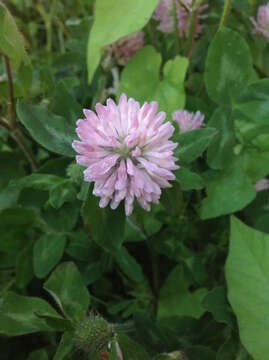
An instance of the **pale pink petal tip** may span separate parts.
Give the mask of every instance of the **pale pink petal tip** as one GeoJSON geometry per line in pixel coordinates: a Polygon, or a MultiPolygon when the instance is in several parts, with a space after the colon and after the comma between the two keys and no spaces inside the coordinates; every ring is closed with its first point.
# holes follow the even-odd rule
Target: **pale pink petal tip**
{"type": "MultiPolygon", "coordinates": [[[[174,11],[173,7],[174,0],[160,0],[160,1],[152,17],[160,22],[157,28],[164,33],[172,33],[175,31],[174,16],[174,11]]],[[[176,12],[177,22],[176,26],[180,37],[188,37],[189,31],[191,11],[189,10],[193,5],[193,0],[185,0],[186,6],[185,6],[177,0],[176,4],[176,12]]],[[[202,32],[203,27],[200,22],[203,19],[207,17],[207,15],[201,13],[208,8],[208,4],[203,4],[205,5],[200,6],[198,10],[195,31],[195,38],[202,32]]]]}
{"type": "Polygon", "coordinates": [[[173,120],[177,122],[180,128],[180,132],[182,133],[200,128],[203,124],[204,119],[204,115],[200,113],[200,110],[195,113],[190,112],[186,110],[176,110],[172,115],[173,120]]]}
{"type": "Polygon", "coordinates": [[[264,38],[269,40],[269,3],[265,4],[267,5],[263,5],[259,6],[257,16],[257,21],[252,17],[250,17],[250,20],[254,26],[253,31],[254,34],[257,34],[263,36],[264,38]]]}
{"type": "Polygon", "coordinates": [[[174,128],[170,122],[163,123],[166,114],[158,111],[158,102],[145,103],[141,108],[138,102],[133,99],[127,100],[126,94],[122,94],[118,105],[112,99],[108,99],[107,105],[96,104],[97,115],[92,111],[85,109],[84,113],[87,118],[78,120],[76,130],[81,141],[74,141],[72,146],[79,155],[75,158],[79,164],[86,167],[84,174],[85,181],[94,183],[93,194],[101,198],[99,203],[100,207],[105,207],[109,204],[112,209],[116,209],[121,201],[125,200],[125,211],[127,216],[131,215],[135,198],[145,210],[150,211],[150,203],[158,203],[161,193],[161,188],[171,187],[169,181],[176,179],[172,171],[179,168],[174,162],[178,159],[173,156],[173,151],[178,145],[168,139],[173,135],[174,128]]]}

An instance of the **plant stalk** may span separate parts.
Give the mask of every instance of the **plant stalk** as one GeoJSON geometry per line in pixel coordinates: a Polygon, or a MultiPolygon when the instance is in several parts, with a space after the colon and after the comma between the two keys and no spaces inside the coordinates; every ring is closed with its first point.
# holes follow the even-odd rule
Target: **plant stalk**
{"type": "Polygon", "coordinates": [[[225,26],[226,22],[227,19],[230,11],[231,4],[231,0],[226,0],[224,6],[221,18],[219,25],[219,29],[220,29],[225,26]]]}

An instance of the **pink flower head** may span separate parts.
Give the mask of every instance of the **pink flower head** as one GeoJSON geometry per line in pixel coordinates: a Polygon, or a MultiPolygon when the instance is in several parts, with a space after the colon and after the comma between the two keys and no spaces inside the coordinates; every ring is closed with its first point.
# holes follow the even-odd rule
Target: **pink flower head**
{"type": "Polygon", "coordinates": [[[140,31],[133,34],[121,38],[117,41],[111,45],[107,46],[107,50],[110,56],[116,59],[120,65],[126,65],[130,59],[144,44],[144,31],[140,31]]]}
{"type": "MultiPolygon", "coordinates": [[[[158,5],[154,13],[153,18],[160,21],[158,28],[161,31],[165,33],[171,33],[175,30],[174,21],[173,8],[174,4],[172,3],[176,0],[161,0],[158,5]]],[[[191,9],[193,1],[191,0],[184,0],[187,7],[185,6],[177,0],[176,1],[176,10],[177,24],[178,32],[180,37],[186,37],[188,36],[190,21],[190,13],[189,9],[191,9]]],[[[208,16],[201,13],[209,6],[206,4],[199,7],[196,20],[195,37],[198,37],[204,27],[200,24],[200,20],[205,18],[208,16]]]]}
{"type": "Polygon", "coordinates": [[[269,189],[269,180],[266,178],[264,178],[260,180],[255,184],[254,185],[254,186],[256,190],[256,191],[260,191],[264,190],[269,189]]]}
{"type": "Polygon", "coordinates": [[[266,4],[268,5],[263,5],[258,7],[257,21],[252,17],[250,17],[250,19],[254,26],[253,33],[256,34],[260,34],[266,38],[267,39],[269,39],[269,3],[266,4]]]}
{"type": "Polygon", "coordinates": [[[172,117],[178,124],[180,128],[180,132],[183,133],[192,130],[200,128],[202,126],[204,119],[204,115],[199,112],[201,111],[197,111],[196,113],[189,112],[186,110],[178,110],[174,112],[173,111],[172,117]]]}
{"type": "Polygon", "coordinates": [[[107,99],[106,106],[98,103],[95,108],[97,114],[90,110],[84,109],[85,119],[78,120],[76,132],[82,141],[74,141],[72,146],[80,154],[76,159],[79,164],[88,168],[84,171],[84,179],[88,182],[95,182],[93,194],[100,197],[100,208],[109,205],[113,209],[117,208],[120,202],[125,198],[125,212],[128,217],[133,211],[133,204],[135,196],[143,208],[149,211],[151,202],[158,203],[161,193],[161,188],[172,187],[168,180],[174,180],[175,176],[171,171],[179,168],[174,162],[178,159],[172,155],[178,144],[168,140],[174,132],[174,128],[170,122],[163,123],[167,114],[163,112],[157,113],[158,103],[154,101],[150,103],[144,103],[141,108],[138,102],[131,98],[127,101],[126,95],[122,93],[118,105],[111,99],[107,99]]]}

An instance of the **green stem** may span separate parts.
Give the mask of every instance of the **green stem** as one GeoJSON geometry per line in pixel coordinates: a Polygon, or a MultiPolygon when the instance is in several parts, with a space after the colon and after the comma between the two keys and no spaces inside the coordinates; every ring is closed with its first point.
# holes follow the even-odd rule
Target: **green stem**
{"type": "Polygon", "coordinates": [[[219,26],[219,30],[220,29],[225,26],[227,18],[229,14],[231,5],[231,0],[226,0],[224,6],[220,22],[219,26]]]}
{"type": "Polygon", "coordinates": [[[30,163],[33,170],[33,171],[37,171],[38,167],[38,163],[36,161],[34,156],[32,152],[28,146],[25,139],[23,134],[22,133],[19,128],[17,128],[10,132],[10,133],[12,136],[16,141],[26,157],[29,162],[30,163]]]}
{"type": "Polygon", "coordinates": [[[17,123],[17,118],[15,104],[14,92],[12,75],[10,63],[8,56],[4,52],[3,55],[6,66],[6,70],[8,78],[9,87],[10,107],[10,122],[5,121],[4,119],[0,118],[0,126],[4,127],[16,141],[24,153],[31,165],[33,170],[36,171],[38,167],[38,165],[34,157],[34,156],[29,147],[28,147],[23,135],[20,130],[17,123]]]}
{"type": "Polygon", "coordinates": [[[204,0],[195,0],[190,10],[190,19],[188,33],[188,38],[186,48],[186,56],[190,59],[192,55],[194,47],[195,42],[195,38],[196,32],[195,34],[197,23],[197,18],[199,9],[203,1],[204,0]]]}
{"type": "Polygon", "coordinates": [[[2,53],[3,55],[6,67],[7,76],[8,76],[9,89],[10,107],[10,125],[11,129],[15,129],[17,125],[16,116],[15,104],[14,91],[13,85],[11,68],[10,63],[8,56],[4,53],[2,53]]]}

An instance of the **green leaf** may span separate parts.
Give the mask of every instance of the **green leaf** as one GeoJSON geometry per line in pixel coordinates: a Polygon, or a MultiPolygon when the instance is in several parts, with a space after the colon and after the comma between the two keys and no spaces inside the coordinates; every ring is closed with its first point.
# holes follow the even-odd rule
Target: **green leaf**
{"type": "Polygon", "coordinates": [[[137,343],[130,339],[127,335],[123,334],[119,334],[117,337],[118,342],[121,350],[122,351],[123,359],[134,360],[142,360],[140,359],[146,360],[150,360],[150,358],[146,351],[137,343]]]}
{"type": "Polygon", "coordinates": [[[110,209],[110,207],[102,208],[99,207],[99,203],[100,199],[92,194],[89,194],[87,199],[83,207],[83,213],[84,221],[89,232],[92,238],[99,246],[103,247],[107,251],[116,253],[120,248],[124,238],[125,216],[123,208],[121,205],[115,210],[110,209]]]}
{"type": "Polygon", "coordinates": [[[212,128],[202,128],[200,129],[192,130],[178,135],[175,139],[179,144],[174,152],[175,156],[179,158],[179,164],[188,164],[192,162],[203,153],[203,151],[207,148],[214,137],[217,133],[216,129],[212,128]]]}
{"type": "Polygon", "coordinates": [[[203,306],[207,311],[211,312],[215,320],[219,322],[223,322],[227,324],[228,326],[233,327],[233,321],[231,312],[228,303],[226,299],[226,292],[224,287],[222,286],[218,286],[212,290],[207,294],[203,300],[202,304],[203,306]]]}
{"type": "Polygon", "coordinates": [[[25,209],[18,207],[6,209],[1,212],[0,233],[0,250],[9,253],[16,253],[23,248],[28,238],[27,235],[27,231],[32,225],[37,215],[35,211],[31,209],[25,209]]]}
{"type": "Polygon", "coordinates": [[[111,44],[123,37],[138,31],[146,25],[159,1],[160,0],[138,0],[134,2],[131,0],[100,0],[95,4],[94,21],[91,29],[88,44],[87,55],[88,73],[89,81],[90,83],[101,58],[101,54],[104,46],[111,44]]]}
{"type": "Polygon", "coordinates": [[[241,341],[255,360],[264,360],[269,359],[268,352],[269,310],[269,273],[268,269],[269,257],[269,235],[260,232],[248,227],[235,217],[231,217],[231,229],[229,255],[226,264],[226,277],[228,285],[228,297],[237,318],[238,322],[241,341]]]}
{"type": "Polygon", "coordinates": [[[215,102],[219,104],[231,104],[239,98],[243,90],[251,79],[252,72],[253,72],[251,56],[247,43],[239,34],[227,28],[223,28],[218,31],[210,45],[206,61],[205,78],[205,83],[209,97],[215,102]]]}
{"type": "Polygon", "coordinates": [[[206,177],[206,189],[207,197],[202,201],[202,205],[200,211],[200,215],[202,219],[208,219],[235,212],[241,210],[255,198],[256,192],[249,177],[247,175],[243,166],[243,162],[241,157],[236,157],[231,164],[230,167],[220,171],[209,171],[206,177]]]}
{"type": "Polygon", "coordinates": [[[48,326],[46,322],[41,316],[46,316],[58,319],[63,319],[47,302],[40,298],[29,297],[18,295],[12,292],[6,292],[0,299],[0,333],[11,336],[15,336],[44,331],[50,331],[54,330],[52,327],[48,326]]]}
{"type": "Polygon", "coordinates": [[[161,196],[161,203],[169,214],[176,217],[183,211],[184,207],[183,195],[179,183],[175,182],[174,181],[172,188],[164,189],[161,196]]]}
{"type": "Polygon", "coordinates": [[[217,129],[217,133],[214,137],[209,145],[207,153],[207,161],[209,165],[212,169],[221,169],[227,167],[231,162],[234,155],[233,148],[236,142],[234,131],[234,126],[232,114],[230,108],[218,107],[209,121],[208,125],[216,129],[217,129]]]}
{"type": "Polygon", "coordinates": [[[14,20],[12,16],[5,5],[1,1],[0,6],[0,47],[1,51],[5,53],[10,59],[13,70],[16,71],[22,63],[29,64],[30,60],[25,50],[24,38],[19,31],[14,20]]]}
{"type": "Polygon", "coordinates": [[[37,350],[32,352],[31,353],[27,359],[28,360],[49,360],[48,355],[45,349],[39,349],[41,350],[37,350]]]}
{"type": "Polygon", "coordinates": [[[183,191],[193,190],[199,190],[203,188],[205,186],[203,178],[198,174],[193,172],[187,168],[181,167],[180,169],[175,171],[176,180],[178,181],[183,191]]]}
{"type": "Polygon", "coordinates": [[[72,183],[69,179],[63,179],[60,183],[54,186],[50,189],[50,196],[49,201],[52,206],[57,209],[59,209],[65,202],[69,202],[76,199],[76,190],[72,183]]]}
{"type": "Polygon", "coordinates": [[[83,311],[87,311],[90,303],[90,296],[87,289],[84,284],[79,272],[73,263],[69,262],[60,264],[45,283],[44,287],[53,297],[60,308],[67,318],[74,318],[80,315],[83,311]]]}
{"type": "Polygon", "coordinates": [[[111,348],[109,358],[108,360],[118,360],[117,351],[116,345],[114,341],[113,341],[111,345],[111,348]]]}
{"type": "Polygon", "coordinates": [[[131,279],[136,282],[141,282],[143,279],[143,274],[142,269],[140,265],[133,256],[129,253],[125,247],[121,247],[121,248],[117,253],[115,256],[115,259],[117,263],[123,272],[131,279]]]}
{"type": "Polygon", "coordinates": [[[64,360],[66,357],[71,351],[73,346],[74,332],[72,331],[66,331],[62,336],[60,343],[55,354],[53,358],[53,360],[64,360]]]}
{"type": "Polygon", "coordinates": [[[44,234],[35,242],[33,254],[33,263],[34,271],[35,275],[39,278],[44,278],[58,263],[61,259],[63,254],[66,243],[66,239],[65,235],[61,234],[56,234],[50,233],[52,234],[44,234]]]}
{"type": "Polygon", "coordinates": [[[137,101],[141,103],[145,101],[150,101],[154,99],[153,95],[159,83],[159,77],[161,62],[161,55],[151,46],[149,45],[144,47],[135,54],[130,60],[123,70],[121,74],[121,79],[118,94],[125,93],[129,97],[133,97],[137,101]]]}
{"type": "Polygon", "coordinates": [[[120,85],[118,94],[125,93],[128,97],[132,97],[141,103],[153,101],[154,100],[159,102],[159,111],[165,111],[168,115],[168,120],[170,119],[171,113],[177,109],[183,108],[185,104],[185,99],[184,80],[188,65],[188,59],[183,57],[177,56],[173,59],[165,63],[162,75],[162,81],[160,77],[161,57],[152,46],[145,46],[133,56],[122,72],[120,85]]]}
{"type": "Polygon", "coordinates": [[[74,125],[78,119],[82,116],[82,107],[76,100],[69,92],[68,89],[63,80],[60,80],[55,87],[52,97],[52,112],[65,118],[70,125],[74,125]]]}
{"type": "Polygon", "coordinates": [[[50,112],[46,108],[36,105],[31,105],[20,102],[17,105],[17,111],[19,119],[27,129],[35,140],[50,151],[67,156],[73,157],[75,153],[71,146],[73,141],[76,137],[75,126],[70,124],[66,119],[50,112]]]}
{"type": "Polygon", "coordinates": [[[191,293],[188,289],[190,284],[185,277],[183,268],[181,265],[177,265],[171,272],[168,276],[165,282],[160,291],[159,301],[158,306],[158,318],[173,316],[190,316],[198,319],[205,311],[201,305],[201,302],[208,291],[204,288],[200,288],[191,293]]]}
{"type": "Polygon", "coordinates": [[[31,241],[29,244],[25,246],[23,250],[17,255],[16,260],[16,273],[15,282],[17,287],[19,288],[23,288],[27,286],[28,284],[32,279],[34,275],[33,268],[32,260],[33,252],[33,244],[31,241]]]}

